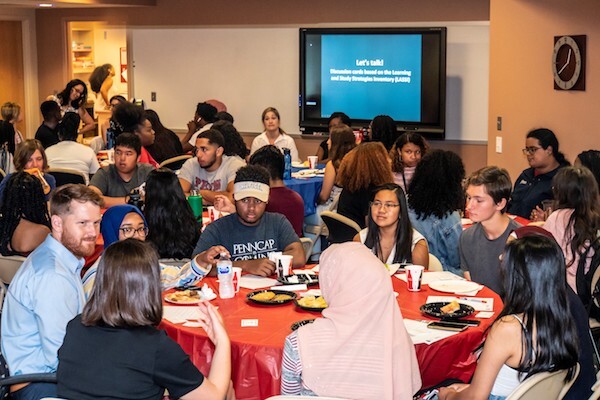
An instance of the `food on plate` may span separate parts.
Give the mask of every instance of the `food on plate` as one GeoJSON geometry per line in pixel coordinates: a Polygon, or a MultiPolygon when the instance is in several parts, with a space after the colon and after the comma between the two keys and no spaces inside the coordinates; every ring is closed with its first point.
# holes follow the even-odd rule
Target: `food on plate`
{"type": "Polygon", "coordinates": [[[287,294],[277,294],[270,300],[276,302],[287,301],[292,299],[292,296],[287,294]]]}
{"type": "Polygon", "coordinates": [[[200,293],[196,290],[191,290],[187,289],[189,290],[177,291],[166,296],[167,301],[184,303],[187,302],[200,301],[200,293]]]}
{"type": "Polygon", "coordinates": [[[448,314],[453,313],[458,310],[460,309],[460,304],[458,303],[459,302],[455,300],[440,308],[440,311],[445,314],[448,314]]]}
{"type": "Polygon", "coordinates": [[[258,301],[269,301],[273,300],[276,295],[274,292],[270,291],[264,291],[266,292],[261,292],[256,294],[252,296],[252,299],[258,301]]]}
{"type": "Polygon", "coordinates": [[[298,304],[304,307],[313,308],[325,308],[328,306],[325,300],[322,296],[307,296],[298,300],[298,304]]]}

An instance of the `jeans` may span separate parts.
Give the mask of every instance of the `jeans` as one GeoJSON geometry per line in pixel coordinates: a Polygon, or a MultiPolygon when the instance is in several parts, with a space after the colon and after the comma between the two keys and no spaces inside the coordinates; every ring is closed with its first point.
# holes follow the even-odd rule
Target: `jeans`
{"type": "Polygon", "coordinates": [[[19,390],[10,394],[13,400],[38,400],[45,397],[57,397],[57,385],[53,383],[30,383],[30,384],[19,390]]]}

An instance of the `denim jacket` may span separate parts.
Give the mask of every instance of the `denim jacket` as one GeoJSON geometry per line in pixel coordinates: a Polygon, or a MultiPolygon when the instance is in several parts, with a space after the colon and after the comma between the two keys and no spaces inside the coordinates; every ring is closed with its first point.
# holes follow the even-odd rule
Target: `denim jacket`
{"type": "Polygon", "coordinates": [[[461,218],[457,210],[441,219],[434,215],[430,215],[424,219],[417,219],[416,213],[411,209],[409,209],[409,217],[413,228],[422,234],[427,240],[429,247],[429,252],[437,257],[440,261],[444,269],[460,276],[463,275],[460,267],[459,244],[459,239],[462,232],[461,218]]]}

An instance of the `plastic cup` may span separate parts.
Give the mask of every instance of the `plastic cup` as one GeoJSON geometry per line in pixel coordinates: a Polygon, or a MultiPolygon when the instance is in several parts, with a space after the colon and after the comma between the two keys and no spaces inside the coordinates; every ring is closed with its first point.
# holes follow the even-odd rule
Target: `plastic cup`
{"type": "Polygon", "coordinates": [[[238,267],[233,267],[233,284],[235,293],[238,293],[240,288],[240,281],[242,272],[242,268],[238,267]]]}
{"type": "Polygon", "coordinates": [[[214,206],[208,206],[207,208],[208,216],[211,223],[217,219],[218,219],[217,213],[219,213],[215,210],[214,206]]]}
{"type": "Polygon", "coordinates": [[[282,255],[278,257],[277,266],[277,274],[279,278],[289,275],[292,273],[292,264],[293,256],[289,255],[282,255]]]}
{"type": "Polygon", "coordinates": [[[269,252],[268,255],[268,259],[273,262],[277,264],[279,257],[284,253],[280,252],[269,252]]]}
{"type": "Polygon", "coordinates": [[[421,291],[421,284],[424,267],[419,265],[406,265],[405,269],[407,276],[407,286],[409,291],[421,291]]]}
{"type": "Polygon", "coordinates": [[[308,156],[308,160],[309,168],[311,169],[315,169],[317,168],[317,164],[318,158],[317,156],[308,156]]]}
{"type": "Polygon", "coordinates": [[[202,217],[203,207],[202,201],[202,197],[200,196],[194,196],[190,195],[187,199],[192,209],[194,215],[196,219],[198,219],[202,217]]]}

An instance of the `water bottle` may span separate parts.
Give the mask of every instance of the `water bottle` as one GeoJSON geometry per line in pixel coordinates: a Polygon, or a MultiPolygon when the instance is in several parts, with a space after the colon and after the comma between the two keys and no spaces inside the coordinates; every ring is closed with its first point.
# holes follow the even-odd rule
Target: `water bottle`
{"type": "Polygon", "coordinates": [[[291,173],[292,169],[291,164],[292,164],[291,153],[290,149],[286,148],[283,149],[284,155],[284,163],[285,161],[284,170],[284,180],[289,180],[292,178],[291,173]]]}
{"type": "Polygon", "coordinates": [[[234,297],[235,291],[233,283],[233,275],[234,277],[232,262],[229,257],[225,253],[221,253],[218,261],[216,265],[217,269],[219,284],[219,297],[222,299],[226,299],[234,297]]]}

